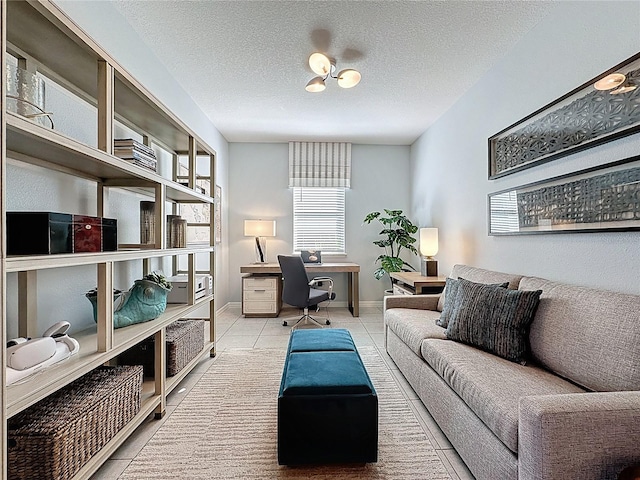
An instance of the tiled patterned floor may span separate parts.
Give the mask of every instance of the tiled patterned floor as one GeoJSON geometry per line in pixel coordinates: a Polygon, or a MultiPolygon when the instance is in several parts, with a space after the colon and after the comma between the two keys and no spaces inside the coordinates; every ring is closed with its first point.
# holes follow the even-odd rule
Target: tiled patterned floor
{"type": "MultiPolygon", "coordinates": [[[[351,333],[357,346],[376,346],[387,363],[397,381],[417,415],[426,433],[449,472],[453,480],[473,480],[473,477],[447,439],[390,358],[384,351],[382,310],[378,308],[360,308],[360,317],[354,319],[347,309],[331,308],[328,313],[333,328],[347,328],[351,333]]],[[[238,309],[229,309],[216,317],[217,351],[236,348],[286,348],[289,338],[290,328],[299,317],[298,310],[288,309],[283,310],[279,318],[244,318],[238,309]],[[283,318],[289,320],[289,327],[282,326],[283,318]]],[[[207,357],[189,374],[167,399],[167,408],[165,417],[161,420],[148,419],[113,455],[92,478],[92,480],[116,480],[130,462],[173,411],[214,360],[207,357]]],[[[327,315],[326,310],[318,313],[318,317],[327,315]]]]}

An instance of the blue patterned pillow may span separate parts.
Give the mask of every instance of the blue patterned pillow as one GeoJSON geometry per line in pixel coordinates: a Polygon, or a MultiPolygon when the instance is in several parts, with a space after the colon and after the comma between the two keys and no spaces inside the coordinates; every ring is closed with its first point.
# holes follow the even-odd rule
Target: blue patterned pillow
{"type": "Polygon", "coordinates": [[[479,284],[460,279],[455,304],[445,333],[448,338],[475,346],[513,362],[525,363],[529,352],[529,328],[538,306],[542,290],[531,291],[511,290],[490,285],[479,284]]]}
{"type": "MultiPolygon", "coordinates": [[[[436,320],[436,324],[444,328],[448,327],[450,317],[451,317],[457,297],[459,284],[459,280],[469,281],[460,277],[456,279],[448,277],[443,291],[444,299],[443,307],[441,312],[441,316],[436,320]]],[[[505,282],[500,284],[491,284],[491,286],[506,288],[509,286],[509,282],[505,282]]],[[[474,281],[469,283],[475,283],[474,281]]]]}

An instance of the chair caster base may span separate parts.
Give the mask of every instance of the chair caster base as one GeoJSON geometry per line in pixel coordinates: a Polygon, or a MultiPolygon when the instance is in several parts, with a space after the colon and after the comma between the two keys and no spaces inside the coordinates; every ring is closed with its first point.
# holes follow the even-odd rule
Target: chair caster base
{"type": "Polygon", "coordinates": [[[332,323],[328,320],[326,320],[326,325],[330,325],[332,323]]]}
{"type": "Polygon", "coordinates": [[[281,325],[286,326],[288,325],[287,322],[288,321],[283,321],[283,324],[281,325]]]}

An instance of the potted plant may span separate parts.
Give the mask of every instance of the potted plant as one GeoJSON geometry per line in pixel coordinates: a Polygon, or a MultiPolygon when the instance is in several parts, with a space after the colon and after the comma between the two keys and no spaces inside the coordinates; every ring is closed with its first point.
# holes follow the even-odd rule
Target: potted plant
{"type": "Polygon", "coordinates": [[[403,213],[402,210],[392,210],[384,209],[384,217],[382,212],[374,212],[370,213],[365,217],[364,221],[367,225],[376,219],[383,227],[379,234],[383,236],[383,239],[374,241],[373,244],[384,249],[384,253],[378,256],[375,262],[381,264],[374,272],[374,277],[379,280],[386,274],[410,269],[415,271],[415,268],[401,258],[400,253],[404,248],[416,254],[418,253],[414,245],[416,238],[412,236],[418,231],[418,227],[413,224],[403,213]]]}

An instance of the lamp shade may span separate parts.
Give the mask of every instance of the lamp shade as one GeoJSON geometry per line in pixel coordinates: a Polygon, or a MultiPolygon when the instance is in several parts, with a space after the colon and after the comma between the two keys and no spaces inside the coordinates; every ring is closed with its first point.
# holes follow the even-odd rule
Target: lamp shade
{"type": "Polygon", "coordinates": [[[351,69],[346,69],[339,72],[337,81],[339,86],[343,88],[350,88],[356,86],[360,82],[361,78],[361,74],[357,70],[351,69]]]}
{"type": "Polygon", "coordinates": [[[438,250],[438,229],[430,227],[431,228],[420,228],[420,252],[423,256],[427,257],[431,257],[437,254],[438,250]]]}
{"type": "Polygon", "coordinates": [[[321,92],[325,90],[326,86],[323,78],[318,76],[319,77],[315,77],[308,82],[305,88],[306,91],[314,93],[321,92]]]}
{"type": "Polygon", "coordinates": [[[325,76],[330,72],[331,68],[331,61],[326,55],[317,52],[312,54],[309,58],[309,65],[313,72],[319,75],[325,76]]]}
{"type": "Polygon", "coordinates": [[[273,220],[244,220],[244,236],[261,237],[276,237],[276,222],[273,220]]]}

